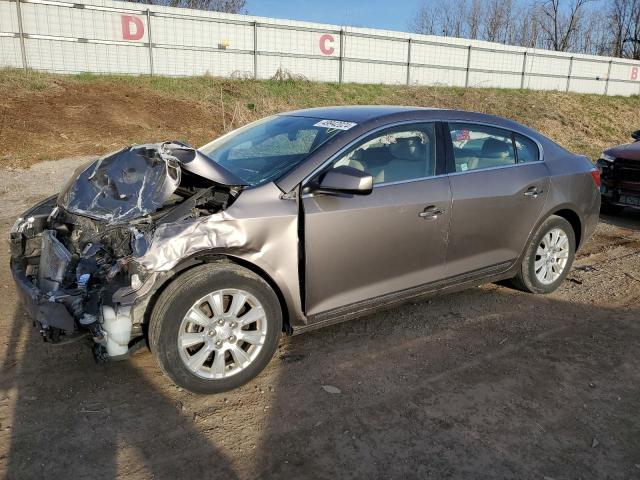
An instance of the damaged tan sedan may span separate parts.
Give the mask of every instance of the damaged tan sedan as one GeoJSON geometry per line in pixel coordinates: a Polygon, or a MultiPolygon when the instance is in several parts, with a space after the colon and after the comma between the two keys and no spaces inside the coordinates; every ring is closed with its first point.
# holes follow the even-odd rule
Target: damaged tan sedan
{"type": "Polygon", "coordinates": [[[12,270],[22,301],[46,341],[61,343],[88,336],[97,361],[125,359],[140,346],[148,345],[169,377],[182,387],[195,392],[219,392],[234,388],[256,376],[274,355],[281,332],[293,334],[345,320],[419,295],[442,293],[487,282],[508,280],[516,287],[534,293],[550,293],[565,279],[577,250],[595,230],[600,202],[598,172],[585,157],[574,155],[538,133],[509,120],[477,113],[405,107],[335,107],[298,111],[266,118],[230,133],[197,150],[178,142],[133,146],[103,157],[77,170],[61,193],[33,207],[16,221],[11,233],[12,270]]]}

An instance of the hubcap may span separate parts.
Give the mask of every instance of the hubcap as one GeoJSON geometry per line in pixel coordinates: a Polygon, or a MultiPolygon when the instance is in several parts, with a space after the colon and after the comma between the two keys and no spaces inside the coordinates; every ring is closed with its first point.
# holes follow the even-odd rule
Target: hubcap
{"type": "Polygon", "coordinates": [[[185,366],[197,376],[208,379],[217,379],[229,377],[241,371],[253,362],[264,345],[267,331],[266,315],[260,302],[248,292],[235,289],[224,289],[215,291],[198,300],[187,312],[181,323],[178,338],[178,349],[185,366]]]}
{"type": "Polygon", "coordinates": [[[543,284],[547,285],[551,284],[557,280],[563,272],[567,264],[569,253],[569,240],[567,235],[561,228],[554,228],[546,234],[541,240],[537,248],[534,266],[536,278],[543,284]]]}

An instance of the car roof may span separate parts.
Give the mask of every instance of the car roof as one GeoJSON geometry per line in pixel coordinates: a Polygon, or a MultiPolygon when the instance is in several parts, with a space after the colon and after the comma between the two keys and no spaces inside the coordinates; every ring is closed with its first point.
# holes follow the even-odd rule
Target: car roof
{"type": "Polygon", "coordinates": [[[495,115],[471,111],[410,106],[374,105],[363,105],[359,106],[332,106],[304,109],[288,112],[283,112],[279,115],[288,116],[293,116],[352,122],[364,127],[378,126],[397,121],[409,120],[424,121],[457,121],[484,122],[508,129],[522,130],[530,136],[539,139],[539,133],[515,121],[495,115]]]}
{"type": "Polygon", "coordinates": [[[365,123],[371,120],[404,113],[425,112],[440,111],[440,109],[422,107],[402,106],[374,105],[362,105],[358,106],[333,106],[304,109],[288,112],[284,112],[280,115],[317,118],[331,120],[361,123],[365,123]]]}

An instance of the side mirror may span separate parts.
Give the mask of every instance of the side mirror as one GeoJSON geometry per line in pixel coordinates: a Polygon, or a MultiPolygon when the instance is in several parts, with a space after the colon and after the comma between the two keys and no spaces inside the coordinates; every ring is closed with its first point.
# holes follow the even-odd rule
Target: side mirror
{"type": "Polygon", "coordinates": [[[638,141],[640,140],[640,130],[637,130],[631,134],[631,137],[638,141]]]}
{"type": "Polygon", "coordinates": [[[373,183],[373,177],[366,173],[355,168],[347,166],[339,166],[328,171],[318,186],[312,189],[314,193],[339,194],[366,195],[372,193],[373,183]]]}

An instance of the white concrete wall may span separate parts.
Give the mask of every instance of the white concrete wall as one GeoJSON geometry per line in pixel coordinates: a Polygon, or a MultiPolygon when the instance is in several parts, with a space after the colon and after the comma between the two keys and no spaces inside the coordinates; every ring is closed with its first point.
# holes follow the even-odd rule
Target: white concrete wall
{"type": "Polygon", "coordinates": [[[23,67],[18,6],[21,12],[24,53],[27,68],[63,73],[83,72],[183,76],[209,74],[219,76],[270,78],[280,69],[318,81],[512,88],[570,91],[614,95],[640,95],[640,62],[613,58],[554,52],[462,39],[302,22],[165,7],[143,5],[109,0],[87,0],[80,4],[55,0],[0,0],[0,67],[23,67]]]}

